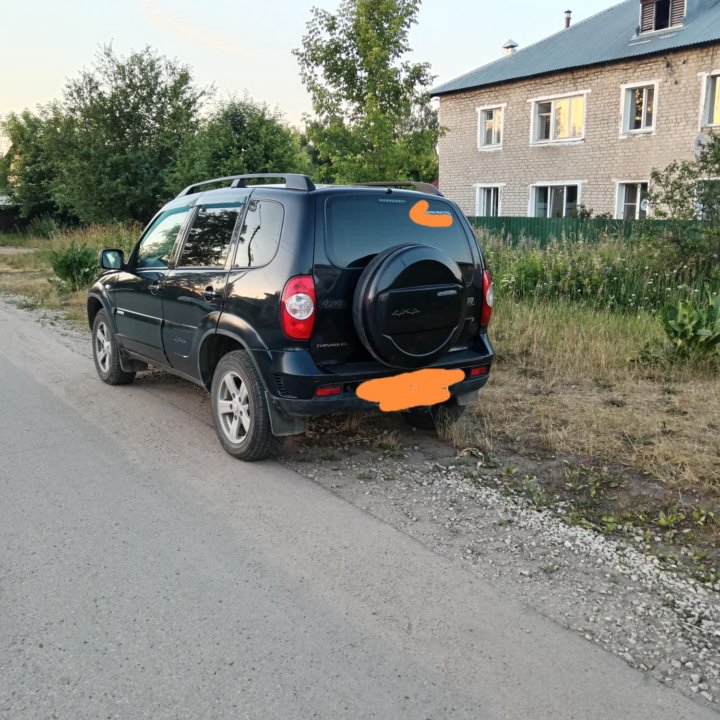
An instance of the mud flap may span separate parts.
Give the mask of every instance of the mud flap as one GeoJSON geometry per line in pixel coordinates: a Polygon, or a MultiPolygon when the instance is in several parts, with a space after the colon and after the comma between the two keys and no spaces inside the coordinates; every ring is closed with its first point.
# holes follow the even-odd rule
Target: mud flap
{"type": "Polygon", "coordinates": [[[265,394],[266,402],[270,419],[272,435],[280,437],[305,433],[307,429],[307,418],[297,417],[289,417],[277,406],[270,393],[266,389],[265,394]]]}
{"type": "Polygon", "coordinates": [[[119,358],[121,369],[126,372],[137,372],[146,370],[148,368],[148,364],[144,362],[130,358],[121,350],[119,358]]]}

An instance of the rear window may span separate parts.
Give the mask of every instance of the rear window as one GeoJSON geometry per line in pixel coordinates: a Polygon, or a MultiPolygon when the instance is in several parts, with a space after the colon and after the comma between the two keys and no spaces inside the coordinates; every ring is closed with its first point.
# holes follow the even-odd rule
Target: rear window
{"type": "Polygon", "coordinates": [[[441,199],[369,195],[348,195],[329,197],[326,203],[327,254],[332,263],[339,267],[363,267],[377,254],[390,247],[411,243],[423,244],[441,249],[460,264],[472,264],[472,255],[464,229],[452,207],[441,199]]]}

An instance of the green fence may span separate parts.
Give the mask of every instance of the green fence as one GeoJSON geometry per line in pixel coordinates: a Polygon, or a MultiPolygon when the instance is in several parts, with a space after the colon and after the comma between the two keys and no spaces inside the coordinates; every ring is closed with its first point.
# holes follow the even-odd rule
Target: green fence
{"type": "Polygon", "coordinates": [[[475,229],[482,230],[513,244],[531,239],[534,243],[545,245],[554,239],[563,239],[572,240],[581,239],[588,242],[594,242],[608,236],[629,240],[640,224],[665,224],[661,221],[653,220],[617,220],[602,218],[591,218],[587,219],[569,218],[505,217],[468,217],[475,229]]]}

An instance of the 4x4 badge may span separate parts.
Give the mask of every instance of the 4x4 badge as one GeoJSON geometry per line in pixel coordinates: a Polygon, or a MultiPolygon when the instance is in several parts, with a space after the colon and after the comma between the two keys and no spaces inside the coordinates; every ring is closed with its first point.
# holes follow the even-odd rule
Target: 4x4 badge
{"type": "Polygon", "coordinates": [[[413,316],[419,314],[420,310],[416,308],[407,308],[395,310],[392,314],[392,316],[401,317],[407,315],[413,316]]]}

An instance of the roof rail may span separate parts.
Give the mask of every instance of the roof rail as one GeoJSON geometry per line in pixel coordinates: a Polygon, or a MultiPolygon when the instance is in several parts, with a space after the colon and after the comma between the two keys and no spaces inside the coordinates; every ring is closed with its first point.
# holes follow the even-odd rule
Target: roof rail
{"type": "Polygon", "coordinates": [[[410,181],[394,181],[390,182],[373,182],[355,183],[353,185],[373,187],[400,188],[412,188],[419,192],[423,192],[427,194],[437,195],[442,197],[442,194],[437,187],[429,183],[410,181]]]}
{"type": "Polygon", "coordinates": [[[192,184],[179,193],[177,197],[181,197],[193,194],[200,188],[207,185],[220,183],[229,181],[232,188],[247,187],[246,179],[284,179],[286,189],[309,192],[315,189],[313,181],[307,176],[299,174],[287,173],[259,173],[257,174],[246,174],[220,177],[192,184]]]}

